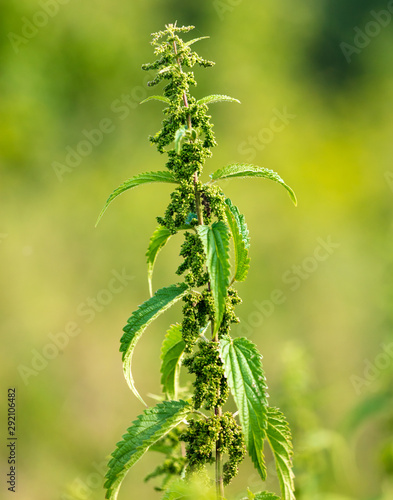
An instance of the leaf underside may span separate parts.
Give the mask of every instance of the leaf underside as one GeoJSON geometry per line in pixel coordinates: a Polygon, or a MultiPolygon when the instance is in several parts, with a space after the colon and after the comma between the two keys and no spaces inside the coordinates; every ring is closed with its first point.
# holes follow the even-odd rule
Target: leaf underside
{"type": "Polygon", "coordinates": [[[96,224],[97,225],[110,204],[115,198],[127,190],[131,189],[143,184],[151,183],[155,182],[168,183],[179,183],[175,178],[173,173],[169,171],[158,171],[156,172],[152,172],[142,173],[135,176],[127,180],[117,188],[113,191],[107,200],[97,220],[96,224]]]}
{"type": "Polygon", "coordinates": [[[262,357],[253,343],[246,338],[237,338],[223,337],[220,341],[220,355],[228,384],[239,412],[239,417],[249,454],[256,468],[262,479],[266,480],[266,468],[263,453],[263,444],[266,437],[267,419],[267,398],[265,378],[261,360],[262,357]]]}
{"type": "Polygon", "coordinates": [[[255,493],[254,500],[280,500],[280,496],[279,498],[276,494],[269,492],[266,491],[262,492],[255,493]]]}
{"type": "Polygon", "coordinates": [[[129,469],[142,457],[149,447],[159,440],[174,428],[181,423],[191,410],[190,404],[181,400],[179,401],[165,401],[156,405],[156,407],[147,409],[134,421],[132,425],[122,437],[123,439],[116,445],[116,449],[112,454],[112,458],[108,465],[109,469],[105,477],[106,498],[110,500],[116,500],[122,482],[129,469]]]}
{"type": "Polygon", "coordinates": [[[170,231],[164,226],[158,226],[152,235],[150,240],[148,249],[146,253],[148,269],[148,279],[150,295],[151,296],[153,295],[152,290],[152,278],[155,261],[159,252],[165,245],[168,241],[172,235],[170,231]]]}
{"type": "Polygon", "coordinates": [[[177,390],[181,359],[185,348],[185,343],[182,338],[181,329],[181,324],[174,324],[168,331],[163,342],[161,350],[161,358],[162,362],[161,367],[161,383],[163,388],[163,392],[167,395],[168,399],[177,399],[177,390]]]}
{"type": "Polygon", "coordinates": [[[241,102],[237,99],[233,98],[229,96],[223,95],[219,95],[213,94],[215,95],[210,95],[202,98],[198,100],[197,104],[211,104],[221,102],[235,102],[239,103],[241,102]]]}
{"type": "Polygon", "coordinates": [[[186,284],[178,284],[163,288],[158,290],[155,295],[143,303],[139,307],[131,316],[128,320],[127,324],[123,329],[124,333],[121,339],[120,351],[122,352],[123,368],[125,378],[130,388],[135,395],[142,403],[146,405],[136,389],[131,371],[132,359],[135,346],[142,334],[149,324],[160,315],[184,296],[188,288],[186,284]]]}
{"type": "Polygon", "coordinates": [[[211,175],[211,181],[214,182],[221,179],[256,177],[266,178],[282,185],[287,190],[289,195],[296,207],[297,203],[297,200],[294,192],[283,180],[277,173],[269,169],[247,164],[232,164],[218,170],[211,175]]]}
{"type": "Polygon", "coordinates": [[[171,102],[169,98],[164,96],[158,95],[153,95],[155,96],[150,96],[140,102],[140,104],[142,104],[152,100],[156,100],[164,102],[169,104],[171,102]]]}
{"type": "Polygon", "coordinates": [[[207,36],[202,36],[204,37],[199,37],[191,40],[185,43],[184,46],[188,46],[187,47],[201,40],[206,39],[211,37],[207,36]]]}
{"type": "Polygon", "coordinates": [[[226,218],[232,234],[234,245],[236,269],[235,270],[234,280],[240,282],[246,279],[250,265],[250,259],[248,253],[250,242],[248,229],[243,216],[239,211],[237,207],[233,205],[230,199],[225,199],[226,207],[226,218]]]}
{"type": "MultiPolygon", "coordinates": [[[[148,279],[150,296],[154,295],[153,294],[152,283],[152,279],[154,267],[157,256],[160,251],[166,244],[169,240],[172,234],[165,226],[158,226],[151,236],[148,248],[146,253],[148,269],[148,279]]],[[[180,230],[192,230],[194,227],[187,223],[177,228],[180,230]]]]}
{"type": "Polygon", "coordinates": [[[283,414],[277,408],[269,407],[268,410],[268,416],[267,437],[275,459],[277,473],[280,484],[282,496],[282,500],[295,500],[294,489],[294,475],[292,471],[292,446],[290,428],[283,414]]]}
{"type": "Polygon", "coordinates": [[[214,334],[218,331],[225,311],[227,291],[229,284],[230,272],[229,249],[229,232],[227,227],[224,222],[218,221],[209,226],[201,225],[196,228],[203,244],[206,257],[207,267],[210,279],[210,285],[213,297],[215,313],[214,334]]]}

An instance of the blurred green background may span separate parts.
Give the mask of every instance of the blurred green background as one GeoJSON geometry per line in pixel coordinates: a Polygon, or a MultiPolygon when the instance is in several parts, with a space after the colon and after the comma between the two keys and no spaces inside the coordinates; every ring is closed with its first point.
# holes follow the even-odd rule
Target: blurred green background
{"type": "MultiPolygon", "coordinates": [[[[295,209],[281,187],[263,180],[228,182],[222,187],[245,215],[250,230],[252,266],[248,281],[237,287],[244,301],[238,310],[243,323],[232,333],[250,336],[264,355],[271,404],[280,406],[287,414],[294,434],[298,500],[391,499],[393,470],[393,403],[392,224],[393,176],[392,155],[393,39],[390,3],[376,0],[274,1],[242,0],[128,1],[23,0],[0,3],[0,227],[2,348],[0,354],[2,435],[1,444],[1,491],[6,493],[6,387],[17,387],[18,484],[17,499],[102,499],[103,464],[130,423],[143,409],[124,381],[118,347],[122,328],[135,307],[149,297],[144,255],[157,215],[163,215],[171,188],[152,184],[119,197],[95,230],[96,217],[110,192],[125,179],[139,172],[162,169],[164,160],[146,140],[159,129],[162,116],[160,103],[136,104],[151,93],[140,65],[153,59],[149,35],[171,22],[196,25],[193,36],[211,36],[194,47],[202,56],[217,62],[213,69],[196,69],[196,97],[219,92],[241,99],[242,105],[218,104],[210,108],[219,145],[206,166],[205,175],[230,162],[249,162],[276,170],[297,193],[299,204],[295,209]],[[280,292],[280,304],[271,301],[280,292]]],[[[159,351],[166,327],[181,316],[178,306],[155,322],[136,347],[134,374],[141,395],[159,393],[159,351]]],[[[118,498],[161,498],[143,478],[161,459],[151,452],[130,471],[118,498]]],[[[180,239],[173,238],[158,258],[154,280],[155,289],[175,282],[180,239]]],[[[247,459],[227,493],[229,498],[242,498],[247,484],[255,491],[265,488],[247,459]]],[[[270,478],[265,487],[277,490],[277,479],[269,456],[270,478]]]]}

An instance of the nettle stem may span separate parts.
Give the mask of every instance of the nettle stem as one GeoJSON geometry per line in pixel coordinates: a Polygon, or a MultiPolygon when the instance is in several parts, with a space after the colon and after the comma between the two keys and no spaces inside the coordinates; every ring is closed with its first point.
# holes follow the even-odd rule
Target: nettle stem
{"type": "MultiPolygon", "coordinates": [[[[217,500],[222,500],[224,496],[223,466],[223,460],[221,451],[221,440],[218,439],[215,446],[215,472],[216,490],[217,500]]],[[[195,200],[198,225],[203,225],[203,214],[202,212],[200,192],[198,188],[198,173],[194,171],[193,178],[195,193],[195,200]]],[[[216,416],[222,417],[222,410],[221,406],[216,406],[214,410],[216,416]]],[[[191,114],[187,114],[187,126],[190,131],[192,128],[191,114]]],[[[183,97],[184,107],[189,108],[186,92],[184,92],[183,97]]],[[[218,336],[218,332],[217,331],[211,341],[218,344],[219,339],[218,336]]],[[[182,73],[183,71],[179,57],[176,58],[179,68],[182,73]]],[[[176,43],[174,40],[173,44],[175,56],[178,55],[176,43]]],[[[212,331],[214,331],[214,323],[212,320],[212,331]]],[[[210,290],[210,281],[207,288],[210,290]]],[[[218,391],[218,398],[219,396],[219,389],[218,391]]]]}
{"type": "MultiPolygon", "coordinates": [[[[216,443],[215,469],[216,487],[216,495],[218,500],[222,500],[224,496],[223,468],[223,463],[222,454],[220,451],[221,447],[221,443],[220,438],[216,443]]],[[[222,415],[222,408],[219,406],[215,408],[215,415],[221,417],[222,415]]]]}

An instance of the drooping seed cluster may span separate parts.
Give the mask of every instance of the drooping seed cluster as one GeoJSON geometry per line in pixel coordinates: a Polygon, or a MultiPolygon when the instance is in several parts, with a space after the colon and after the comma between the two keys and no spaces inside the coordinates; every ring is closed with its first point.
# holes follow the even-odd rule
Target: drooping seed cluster
{"type": "Polygon", "coordinates": [[[195,420],[191,421],[186,433],[181,437],[188,443],[186,452],[188,461],[187,475],[189,476],[200,471],[205,465],[214,461],[214,450],[219,453],[228,455],[229,459],[223,466],[223,477],[225,485],[229,484],[232,478],[236,476],[239,463],[245,458],[245,444],[243,435],[239,426],[231,414],[228,412],[220,416],[214,415],[205,420],[195,420]]]}

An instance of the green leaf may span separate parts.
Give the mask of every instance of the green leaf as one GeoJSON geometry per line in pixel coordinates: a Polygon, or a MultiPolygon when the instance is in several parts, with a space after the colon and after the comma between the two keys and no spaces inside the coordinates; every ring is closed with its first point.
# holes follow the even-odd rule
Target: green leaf
{"type": "Polygon", "coordinates": [[[157,172],[152,172],[142,173],[135,176],[129,179],[122,184],[116,189],[112,193],[107,200],[97,220],[96,224],[97,225],[110,204],[115,198],[127,190],[134,188],[142,184],[157,182],[170,183],[179,183],[175,178],[173,173],[169,171],[159,171],[157,172]]]}
{"type": "Polygon", "coordinates": [[[224,222],[218,221],[209,226],[201,225],[196,228],[202,241],[207,259],[207,267],[210,279],[210,285],[214,302],[215,316],[214,329],[213,336],[217,332],[221,324],[223,316],[225,312],[227,289],[229,285],[230,273],[229,248],[229,232],[227,227],[224,222]]]}
{"type": "Polygon", "coordinates": [[[225,199],[226,207],[226,218],[231,231],[234,243],[235,259],[236,266],[234,280],[239,281],[245,281],[250,265],[250,259],[248,253],[250,242],[248,229],[244,219],[244,216],[240,214],[238,208],[232,204],[230,199],[225,199]]]}
{"type": "Polygon", "coordinates": [[[187,129],[186,128],[182,126],[176,131],[175,136],[174,143],[175,141],[175,150],[178,155],[180,153],[181,145],[181,140],[185,137],[187,133],[187,129]]]}
{"type": "Polygon", "coordinates": [[[266,468],[263,453],[263,442],[266,437],[267,419],[267,396],[264,372],[261,361],[262,357],[253,343],[246,338],[237,338],[223,337],[220,341],[220,355],[228,384],[239,412],[239,416],[248,451],[255,466],[262,479],[266,480],[266,468]]]}
{"type": "Polygon", "coordinates": [[[153,95],[155,96],[150,96],[140,102],[140,104],[142,104],[152,100],[156,100],[164,102],[170,104],[171,100],[167,97],[159,95],[153,95]]]}
{"type": "Polygon", "coordinates": [[[259,492],[255,494],[254,499],[257,500],[280,500],[280,496],[279,498],[276,494],[269,492],[265,491],[263,492],[259,492]]]}
{"type": "Polygon", "coordinates": [[[162,362],[161,367],[161,383],[163,387],[163,392],[167,395],[168,399],[177,399],[177,390],[180,367],[181,359],[183,355],[185,344],[182,338],[181,329],[181,324],[174,324],[168,331],[163,342],[161,350],[161,358],[162,362]]]}
{"type": "Polygon", "coordinates": [[[185,47],[187,47],[201,40],[206,39],[211,37],[208,36],[204,36],[202,37],[196,38],[189,41],[185,43],[184,44],[185,47]]]}
{"type": "Polygon", "coordinates": [[[148,269],[148,277],[150,297],[153,295],[152,288],[152,278],[155,261],[159,251],[163,248],[169,239],[172,235],[170,231],[164,226],[158,226],[151,237],[148,249],[146,253],[148,269]]]}
{"type": "Polygon", "coordinates": [[[283,180],[278,174],[271,170],[264,168],[247,164],[231,164],[211,174],[211,183],[221,179],[256,177],[262,177],[276,182],[282,185],[288,192],[290,197],[296,206],[297,202],[296,196],[294,192],[283,180]]]}
{"type": "Polygon", "coordinates": [[[146,405],[136,389],[131,371],[132,359],[135,346],[142,334],[149,324],[155,319],[183,297],[188,289],[188,285],[184,284],[173,285],[158,290],[155,295],[143,303],[131,316],[128,320],[127,324],[123,329],[124,333],[121,339],[120,351],[122,352],[123,365],[123,369],[126,380],[130,388],[135,395],[142,403],[146,405]]]}
{"type": "Polygon", "coordinates": [[[277,408],[269,407],[268,410],[268,415],[267,438],[274,455],[277,473],[281,488],[282,500],[295,500],[294,489],[294,475],[292,471],[292,446],[290,428],[283,414],[277,408]]]}
{"type": "Polygon", "coordinates": [[[262,492],[252,493],[250,489],[248,489],[248,500],[280,500],[280,499],[276,494],[269,492],[266,491],[262,492]]]}
{"type": "Polygon", "coordinates": [[[239,103],[241,102],[237,99],[224,95],[210,95],[205,97],[204,97],[197,101],[197,104],[211,104],[221,102],[235,102],[239,103]]]}
{"type": "MultiPolygon", "coordinates": [[[[148,268],[148,279],[150,296],[154,295],[153,294],[152,285],[152,277],[155,263],[157,256],[159,252],[166,244],[172,235],[172,233],[164,226],[158,226],[151,237],[150,240],[148,249],[146,253],[148,268]]],[[[190,220],[191,222],[193,218],[190,218],[191,213],[186,221],[186,224],[183,225],[178,228],[180,230],[192,230],[194,227],[187,223],[190,220]]]]}
{"type": "Polygon", "coordinates": [[[116,500],[122,482],[129,469],[141,458],[151,445],[159,440],[174,428],[181,423],[191,410],[190,404],[184,401],[165,401],[152,408],[148,408],[134,421],[132,425],[123,436],[123,440],[117,443],[117,448],[112,454],[112,458],[108,465],[109,470],[106,474],[106,481],[104,486],[107,490],[106,494],[106,498],[112,500],[116,500]]]}

